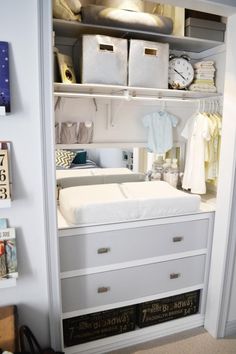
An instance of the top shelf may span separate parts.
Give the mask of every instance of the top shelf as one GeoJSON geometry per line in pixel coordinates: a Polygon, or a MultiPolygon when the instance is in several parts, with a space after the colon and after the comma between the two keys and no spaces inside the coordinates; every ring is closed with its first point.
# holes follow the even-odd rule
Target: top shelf
{"type": "Polygon", "coordinates": [[[192,52],[199,53],[206,50],[218,47],[224,45],[224,42],[220,42],[216,41],[201,39],[188,37],[182,37],[157,33],[131,29],[111,27],[98,25],[86,24],[80,22],[74,21],[68,21],[56,19],[53,19],[53,28],[57,36],[66,37],[78,38],[81,34],[91,34],[110,35],[116,37],[139,39],[169,43],[171,50],[175,50],[187,52],[192,52]]]}

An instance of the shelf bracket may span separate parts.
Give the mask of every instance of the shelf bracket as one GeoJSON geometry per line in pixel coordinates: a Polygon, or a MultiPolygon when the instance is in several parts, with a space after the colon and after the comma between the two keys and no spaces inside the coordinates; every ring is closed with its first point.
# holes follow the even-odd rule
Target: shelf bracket
{"type": "Polygon", "coordinates": [[[125,89],[127,90],[124,90],[123,95],[124,93],[124,97],[125,97],[127,101],[131,101],[132,100],[132,96],[130,95],[129,90],[125,89]]]}
{"type": "Polygon", "coordinates": [[[6,116],[6,110],[5,106],[0,106],[0,116],[6,116]]]}
{"type": "Polygon", "coordinates": [[[98,106],[97,105],[96,98],[93,98],[93,101],[96,113],[98,110],[98,106]]]}

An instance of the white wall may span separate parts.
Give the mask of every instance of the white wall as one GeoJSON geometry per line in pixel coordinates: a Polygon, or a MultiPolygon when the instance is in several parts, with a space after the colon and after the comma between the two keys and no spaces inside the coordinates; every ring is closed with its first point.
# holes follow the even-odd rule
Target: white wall
{"type": "Polygon", "coordinates": [[[236,296],[236,264],[235,262],[233,277],[232,289],[231,294],[229,310],[228,317],[228,322],[236,321],[236,300],[235,302],[236,296]]]}
{"type": "Polygon", "coordinates": [[[10,45],[10,64],[12,111],[7,117],[0,117],[0,140],[10,140],[13,144],[12,164],[13,168],[13,184],[14,200],[10,209],[0,209],[0,217],[7,218],[11,227],[15,227],[17,231],[17,244],[19,271],[19,277],[16,288],[0,289],[0,306],[11,304],[18,304],[19,322],[30,325],[38,338],[44,344],[48,344],[49,339],[48,328],[48,293],[47,276],[44,215],[43,182],[42,174],[43,170],[43,163],[41,153],[41,142],[40,138],[41,128],[40,80],[39,63],[39,37],[38,14],[38,4],[37,0],[8,1],[0,0],[0,40],[8,41],[10,45]]]}

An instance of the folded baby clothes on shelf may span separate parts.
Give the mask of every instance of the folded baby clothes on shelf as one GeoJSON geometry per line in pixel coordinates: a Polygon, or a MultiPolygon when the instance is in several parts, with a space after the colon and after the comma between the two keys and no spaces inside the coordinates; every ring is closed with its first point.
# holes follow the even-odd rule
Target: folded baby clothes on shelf
{"type": "Polygon", "coordinates": [[[201,61],[194,64],[194,68],[197,69],[201,68],[205,68],[210,67],[211,69],[213,65],[214,67],[214,61],[212,60],[208,60],[210,61],[201,61]]]}
{"type": "Polygon", "coordinates": [[[215,72],[216,70],[214,65],[214,61],[208,60],[210,61],[204,61],[198,62],[194,64],[194,79],[192,83],[189,87],[189,90],[192,91],[207,92],[211,92],[213,93],[217,91],[215,84],[215,72]]]}
{"type": "Polygon", "coordinates": [[[217,92],[217,90],[215,86],[213,85],[203,84],[205,85],[201,84],[202,85],[198,84],[191,84],[189,88],[190,91],[193,91],[213,93],[217,92]]]}

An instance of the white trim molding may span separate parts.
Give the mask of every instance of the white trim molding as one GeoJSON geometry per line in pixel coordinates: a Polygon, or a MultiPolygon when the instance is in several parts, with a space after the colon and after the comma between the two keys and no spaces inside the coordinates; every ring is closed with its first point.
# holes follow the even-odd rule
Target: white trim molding
{"type": "Polygon", "coordinates": [[[227,336],[236,335],[236,320],[232,321],[228,321],[226,324],[225,332],[225,336],[227,336]]]}

